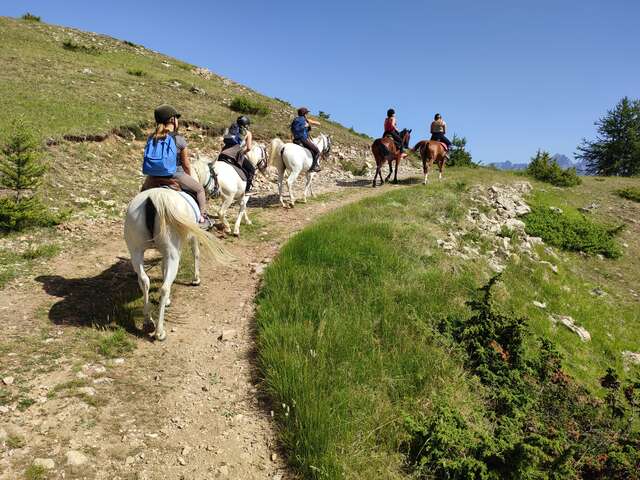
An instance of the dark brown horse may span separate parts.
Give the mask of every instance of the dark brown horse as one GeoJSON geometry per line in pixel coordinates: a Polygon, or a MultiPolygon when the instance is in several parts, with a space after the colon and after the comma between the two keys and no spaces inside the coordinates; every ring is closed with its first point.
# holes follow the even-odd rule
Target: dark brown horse
{"type": "Polygon", "coordinates": [[[434,161],[437,162],[439,169],[439,179],[442,180],[444,168],[447,158],[447,151],[444,144],[438,141],[430,140],[424,140],[419,142],[413,147],[413,151],[418,152],[422,160],[424,179],[424,185],[427,185],[429,170],[433,165],[434,161]]]}
{"type": "MultiPolygon", "coordinates": [[[[391,137],[385,136],[374,141],[371,148],[376,162],[376,172],[373,181],[373,187],[376,187],[376,180],[379,175],[382,186],[388,180],[394,172],[392,164],[395,159],[395,171],[393,183],[397,183],[397,175],[399,162],[402,157],[402,153],[391,137]],[[387,161],[390,169],[389,173],[383,181],[381,169],[385,161],[387,161]]],[[[411,129],[405,129],[400,132],[404,147],[408,148],[410,137],[411,129]]]]}

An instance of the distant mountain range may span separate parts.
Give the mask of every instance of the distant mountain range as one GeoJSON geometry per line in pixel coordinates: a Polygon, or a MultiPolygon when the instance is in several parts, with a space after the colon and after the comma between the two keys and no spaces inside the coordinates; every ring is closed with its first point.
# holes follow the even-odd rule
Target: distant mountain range
{"type": "MultiPolygon", "coordinates": [[[[586,166],[584,161],[574,162],[565,155],[561,154],[556,154],[551,157],[560,167],[565,168],[575,167],[579,175],[586,175],[586,166]]],[[[529,163],[513,163],[509,161],[492,163],[489,165],[502,170],[514,170],[512,171],[525,170],[529,163]]]]}

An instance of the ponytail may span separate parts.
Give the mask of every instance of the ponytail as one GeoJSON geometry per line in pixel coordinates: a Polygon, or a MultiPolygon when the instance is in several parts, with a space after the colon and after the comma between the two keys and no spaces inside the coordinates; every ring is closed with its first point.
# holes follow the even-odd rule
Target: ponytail
{"type": "Polygon", "coordinates": [[[153,138],[154,142],[161,140],[167,137],[167,136],[170,132],[170,130],[168,129],[166,124],[158,123],[155,128],[155,131],[151,134],[150,138],[153,138]]]}

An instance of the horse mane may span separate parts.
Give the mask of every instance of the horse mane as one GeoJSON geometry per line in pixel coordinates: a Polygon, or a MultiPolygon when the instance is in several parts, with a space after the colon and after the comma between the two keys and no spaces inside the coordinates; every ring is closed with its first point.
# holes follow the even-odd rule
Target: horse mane
{"type": "Polygon", "coordinates": [[[421,150],[428,142],[428,140],[422,140],[415,144],[415,145],[412,149],[412,151],[416,152],[421,151],[421,150]]]}

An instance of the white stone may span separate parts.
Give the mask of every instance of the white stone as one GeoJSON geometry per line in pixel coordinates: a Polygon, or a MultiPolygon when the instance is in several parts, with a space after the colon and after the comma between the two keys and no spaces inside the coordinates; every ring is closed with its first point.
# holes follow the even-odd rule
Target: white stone
{"type": "Polygon", "coordinates": [[[96,392],[96,390],[92,387],[82,387],[78,389],[79,394],[80,393],[89,396],[95,396],[96,392]]]}
{"type": "Polygon", "coordinates": [[[33,464],[42,468],[46,470],[51,470],[55,468],[55,463],[53,459],[47,458],[36,458],[33,463],[33,464]]]}
{"type": "Polygon", "coordinates": [[[546,303],[542,302],[539,302],[534,300],[533,303],[533,305],[539,308],[544,309],[547,307],[546,303]]]}
{"type": "Polygon", "coordinates": [[[80,452],[75,450],[71,450],[66,453],[67,465],[74,466],[79,466],[85,464],[88,460],[87,456],[80,452]]]}
{"type": "Polygon", "coordinates": [[[623,359],[625,362],[630,363],[636,365],[640,365],[640,353],[633,352],[629,351],[623,351],[622,353],[623,359]]]}
{"type": "Polygon", "coordinates": [[[589,332],[584,328],[577,325],[572,317],[560,315],[553,314],[549,317],[554,324],[560,323],[578,335],[581,341],[586,342],[591,341],[591,336],[589,332]]]}
{"type": "Polygon", "coordinates": [[[13,384],[14,382],[14,377],[10,376],[9,376],[2,378],[3,383],[8,386],[13,384]]]}

